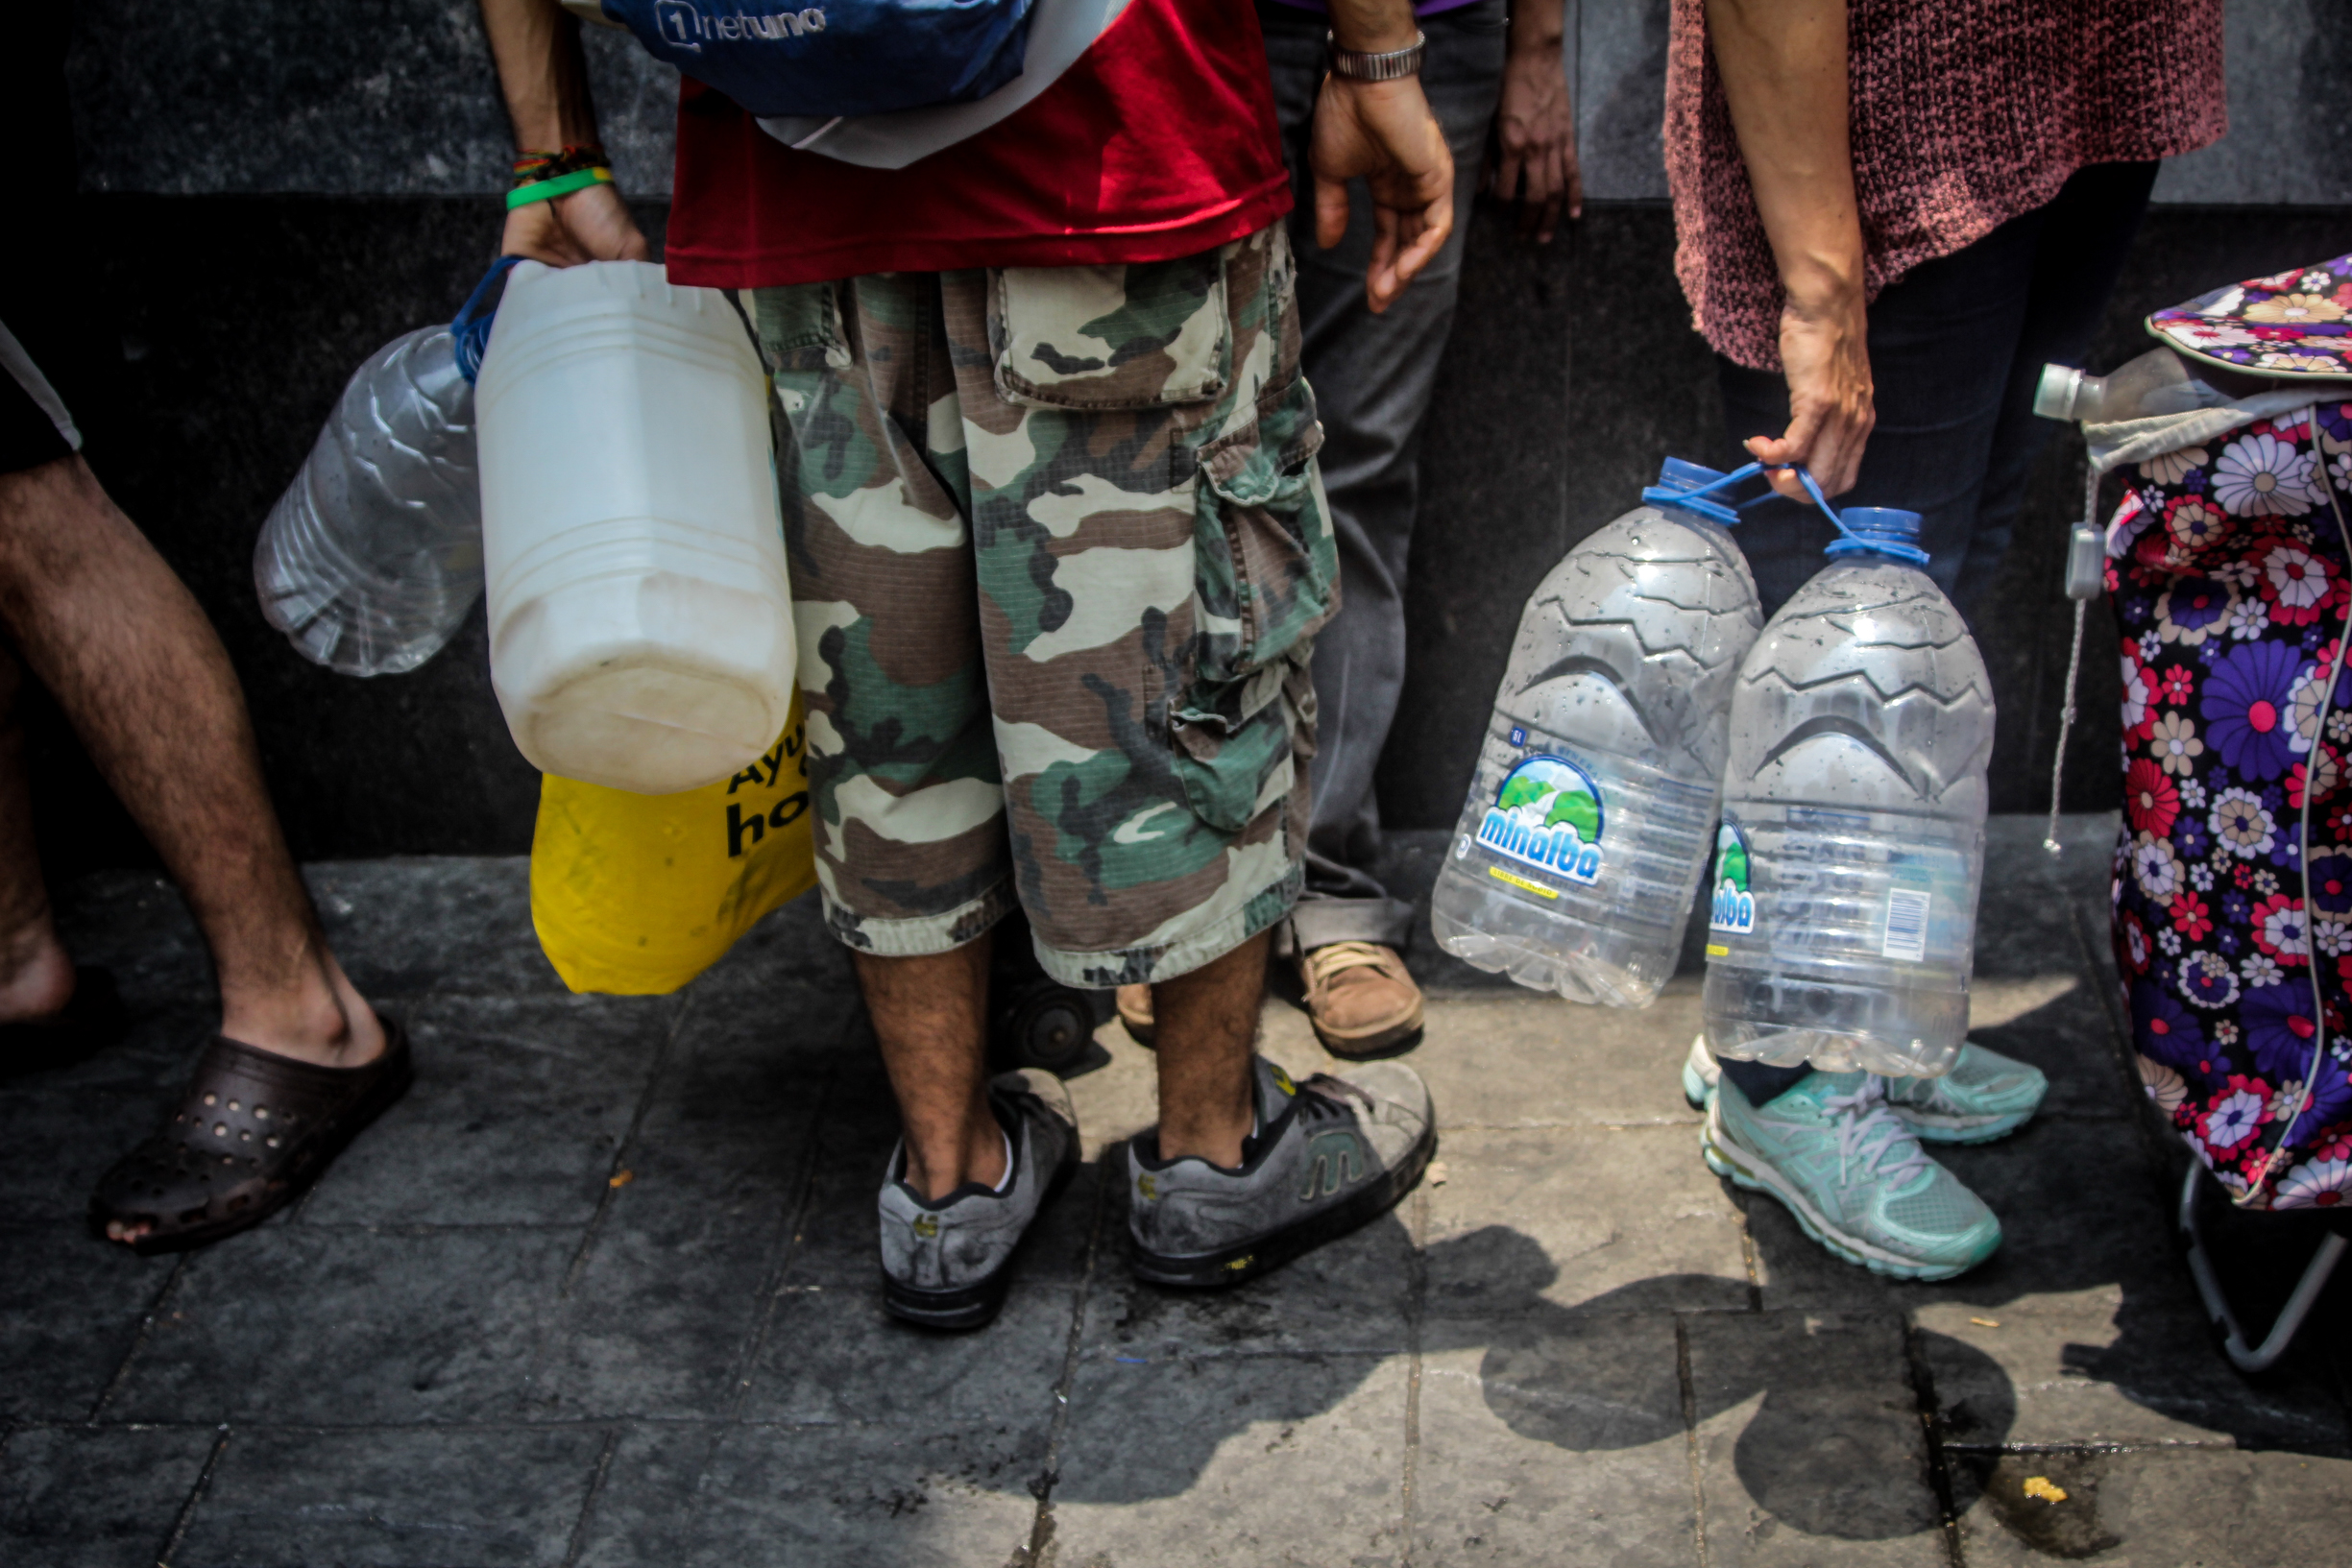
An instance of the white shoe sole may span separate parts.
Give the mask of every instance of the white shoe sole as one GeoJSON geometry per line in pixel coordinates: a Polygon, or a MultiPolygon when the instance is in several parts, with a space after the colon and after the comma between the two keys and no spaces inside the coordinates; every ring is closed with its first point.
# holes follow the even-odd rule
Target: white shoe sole
{"type": "Polygon", "coordinates": [[[1710,1170],[1745,1190],[1760,1192],[1782,1203],[1808,1237],[1839,1259],[1889,1277],[1920,1281],[1939,1281],[1954,1277],[1985,1260],[1978,1258],[1955,1265],[1921,1263],[1839,1230],[1769,1163],[1738,1145],[1722,1126],[1720,1099],[1709,1100],[1708,1118],[1702,1131],[1702,1153],[1710,1170]]]}

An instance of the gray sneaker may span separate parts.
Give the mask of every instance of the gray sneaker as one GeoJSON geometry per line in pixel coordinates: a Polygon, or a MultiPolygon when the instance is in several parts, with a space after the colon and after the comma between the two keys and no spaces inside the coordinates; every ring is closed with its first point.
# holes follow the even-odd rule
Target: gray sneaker
{"type": "Polygon", "coordinates": [[[1133,1269],[1140,1279],[1168,1286],[1215,1287],[1240,1283],[1365,1224],[1394,1206],[1422,1175],[1437,1144],[1430,1095],[1418,1073],[1396,1062],[1352,1066],[1344,1076],[1319,1074],[1297,1085],[1275,1064],[1260,1056],[1254,1065],[1259,1128],[1245,1145],[1242,1168],[1227,1171],[1195,1156],[1161,1162],[1154,1128],[1129,1141],[1128,1151],[1133,1269]]]}
{"type": "Polygon", "coordinates": [[[1041,1209],[1066,1184],[1079,1163],[1078,1128],[1070,1098],[1060,1079],[1041,1070],[1027,1070],[1000,1074],[989,1085],[989,1098],[1011,1143],[1013,1178],[1002,1193],[969,1182],[935,1202],[925,1199],[904,1180],[906,1162],[903,1142],[894,1149],[879,1200],[885,1308],[898,1318],[938,1329],[974,1329],[993,1320],[1005,1300],[1018,1245],[1041,1209]]]}

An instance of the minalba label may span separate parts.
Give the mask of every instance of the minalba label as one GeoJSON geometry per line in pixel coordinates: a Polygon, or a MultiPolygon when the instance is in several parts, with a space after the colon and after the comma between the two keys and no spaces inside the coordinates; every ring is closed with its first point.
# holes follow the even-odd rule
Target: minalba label
{"type": "MultiPolygon", "coordinates": [[[[1746,935],[1754,930],[1757,905],[1751,889],[1749,850],[1742,831],[1728,819],[1719,826],[1709,930],[1734,935],[1746,935]]],[[[1729,947],[1719,944],[1709,944],[1709,956],[1728,956],[1729,947]]]]}
{"type": "MultiPolygon", "coordinates": [[[[1476,834],[1479,843],[1500,854],[1587,885],[1596,882],[1602,867],[1603,801],[1589,775],[1574,762],[1554,756],[1538,756],[1519,762],[1502,783],[1496,803],[1488,809],[1476,834]]],[[[1495,878],[1526,888],[1529,882],[1492,867],[1495,878]]],[[[1536,886],[1532,890],[1548,894],[1550,890],[1536,886]]]]}

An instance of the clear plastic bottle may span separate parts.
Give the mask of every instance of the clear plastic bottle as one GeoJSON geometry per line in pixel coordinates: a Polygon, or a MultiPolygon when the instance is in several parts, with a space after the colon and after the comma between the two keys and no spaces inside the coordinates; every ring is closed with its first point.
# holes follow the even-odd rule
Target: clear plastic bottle
{"type": "Polygon", "coordinates": [[[2060,421],[2101,423],[2186,412],[2225,400],[2224,396],[2193,374],[2176,352],[2160,347],[2132,359],[2106,376],[2093,376],[2078,369],[2056,364],[2046,364],[2036,390],[2033,412],[2042,417],[2060,421]]]}
{"type": "Polygon", "coordinates": [[[1932,1076],[1948,1070],[1965,1037],[1995,709],[1985,666],[1961,616],[1924,570],[1874,546],[1915,547],[1917,514],[1854,507],[1842,515],[1855,538],[1831,546],[1833,559],[1775,615],[1746,659],[1733,701],[1704,1005],[1708,1043],[1718,1055],[1835,1070],[1932,1076]]]}
{"type": "Polygon", "coordinates": [[[1755,581],[1724,523],[1736,515],[1705,497],[1670,498],[1723,480],[1716,471],[1670,460],[1642,506],[1588,536],[1547,575],[1526,605],[1456,837],[1433,893],[1432,927],[1443,949],[1472,965],[1574,1001],[1637,1008],[1651,1001],[1674,970],[1684,925],[1708,857],[1723,764],[1732,684],[1762,620],[1755,581]]]}
{"type": "Polygon", "coordinates": [[[447,643],[483,591],[483,571],[472,388],[455,364],[450,327],[443,325],[412,331],[378,350],[352,376],[303,468],[266,519],[255,550],[255,579],[266,617],[309,659],[345,674],[365,676],[410,671],[447,643]]]}

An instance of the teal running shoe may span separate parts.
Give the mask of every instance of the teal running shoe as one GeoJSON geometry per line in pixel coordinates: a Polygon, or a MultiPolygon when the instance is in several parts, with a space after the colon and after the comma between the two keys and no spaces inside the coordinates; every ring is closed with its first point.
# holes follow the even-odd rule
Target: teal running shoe
{"type": "MultiPolygon", "coordinates": [[[[1883,1077],[1887,1104],[1924,1143],[1961,1145],[1989,1142],[2015,1132],[2035,1115],[2048,1091],[2049,1081],[2041,1070],[1967,1041],[1950,1072],[1937,1077],[1883,1077]]],[[[1702,1110],[1721,1073],[1702,1034],[1695,1039],[1682,1070],[1682,1089],[1691,1106],[1702,1110]]]]}
{"type": "Polygon", "coordinates": [[[1710,1099],[1701,1142],[1709,1170],[1747,1190],[1764,1193],[1784,1204],[1807,1235],[1842,1260],[1895,1278],[1928,1281],[1950,1279],[1983,1262],[2002,1240],[1999,1220],[1976,1194],[1923,1150],[1915,1133],[1886,1103],[1881,1080],[1874,1074],[1814,1073],[1760,1108],[1751,1106],[1734,1083],[1719,1082],[1710,1099]]]}

